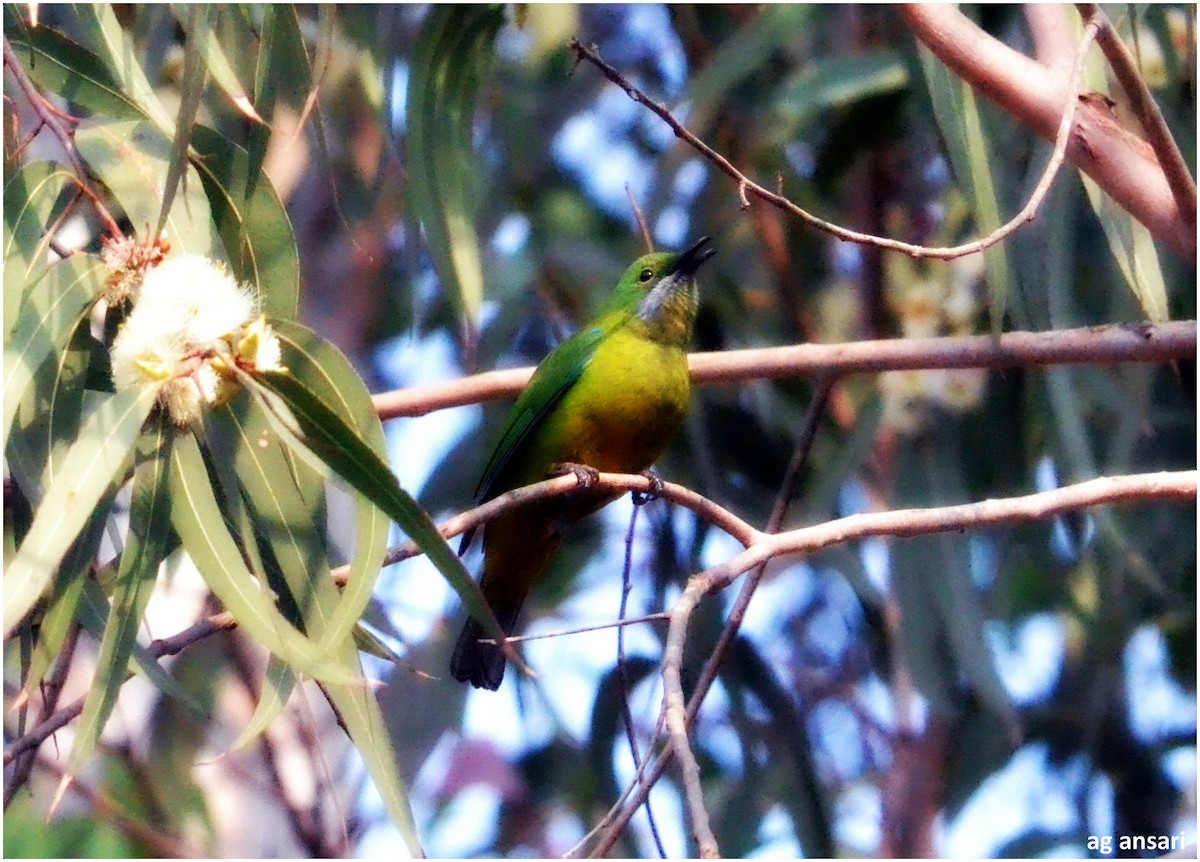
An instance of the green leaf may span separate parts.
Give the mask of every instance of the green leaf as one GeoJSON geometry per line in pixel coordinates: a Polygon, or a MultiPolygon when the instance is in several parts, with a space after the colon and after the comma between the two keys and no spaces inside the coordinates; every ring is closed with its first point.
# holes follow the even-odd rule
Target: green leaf
{"type": "Polygon", "coordinates": [[[263,304],[262,309],[270,318],[295,319],[298,304],[300,272],[299,258],[291,225],[283,205],[266,176],[260,172],[250,175],[247,152],[205,126],[197,126],[192,141],[192,148],[199,156],[196,166],[231,267],[237,278],[254,284],[259,290],[263,304]]]}
{"type": "Polygon", "coordinates": [[[174,433],[164,412],[160,411],[155,421],[150,422],[138,441],[129,526],[112,597],[112,603],[100,645],[94,684],[88,694],[78,723],[67,772],[75,775],[91,755],[116,702],[119,691],[127,678],[129,662],[161,562],[173,547],[169,522],[168,484],[170,443],[174,433]]]}
{"type": "Polygon", "coordinates": [[[258,445],[270,437],[270,421],[259,403],[246,396],[213,413],[208,424],[213,459],[228,505],[236,505],[241,513],[234,520],[244,544],[256,546],[253,556],[260,561],[251,567],[277,591],[288,596],[280,605],[285,617],[315,640],[322,639],[340,597],[331,577],[324,535],[326,520],[324,483],[320,476],[303,464],[295,464],[288,448],[276,445],[258,445]]]}
{"type": "MultiPolygon", "coordinates": [[[[132,645],[131,662],[126,671],[126,678],[136,673],[148,680],[167,696],[172,698],[198,720],[204,720],[212,714],[161,665],[148,649],[135,641],[132,645]]],[[[84,584],[78,610],[78,620],[83,629],[98,641],[102,638],[108,624],[110,608],[109,600],[100,584],[103,573],[98,576],[84,578],[84,584]]],[[[170,539],[172,548],[178,547],[177,538],[172,532],[170,539]]],[[[94,562],[95,554],[87,563],[94,562]]]]}
{"type": "MultiPolygon", "coordinates": [[[[161,216],[171,170],[174,135],[165,135],[147,121],[117,121],[102,123],[83,121],[76,130],[75,141],[80,154],[114,195],[132,224],[134,231],[151,231],[161,216]]],[[[213,226],[208,202],[194,169],[188,168],[189,176],[184,185],[180,202],[172,207],[163,223],[173,251],[212,256],[218,254],[219,245],[213,226]]]]}
{"type": "MultiPolygon", "coordinates": [[[[945,140],[953,169],[960,182],[964,184],[975,215],[976,227],[981,235],[989,235],[1003,224],[990,163],[989,147],[973,90],[967,83],[957,78],[925,46],[920,46],[919,53],[932,100],[936,119],[945,140]]],[[[987,249],[984,254],[992,334],[999,336],[1002,331],[1007,298],[1012,293],[1014,279],[1005,244],[1001,243],[987,249]]]]}
{"type": "MultiPolygon", "coordinates": [[[[299,324],[278,321],[272,324],[282,346],[282,363],[329,407],[381,460],[386,462],[387,452],[385,435],[369,393],[350,361],[332,344],[299,324]]],[[[388,517],[369,499],[360,497],[356,500],[357,510],[355,546],[349,574],[339,603],[329,624],[324,644],[338,643],[349,634],[362,616],[371,598],[386,550],[390,523],[388,517]]]]}
{"type": "MultiPolygon", "coordinates": [[[[1133,293],[1146,316],[1152,322],[1159,323],[1169,321],[1169,308],[1165,282],[1152,236],[1144,226],[1118,205],[1091,179],[1081,172],[1081,177],[1091,206],[1101,224],[1109,247],[1127,285],[1133,293]]],[[[1110,92],[1107,66],[1099,52],[1093,52],[1084,68],[1084,82],[1088,90],[1106,95],[1110,92]]],[[[1075,17],[1073,26],[1078,36],[1082,36],[1082,23],[1075,17]]],[[[1165,54],[1171,51],[1164,47],[1165,54]]]]}
{"type": "MultiPolygon", "coordinates": [[[[52,582],[44,613],[39,620],[36,640],[30,657],[29,666],[22,685],[24,691],[31,695],[37,691],[55,659],[60,656],[67,636],[77,619],[77,612],[90,567],[96,557],[107,519],[100,514],[88,523],[64,558],[52,582]]],[[[96,508],[100,513],[112,506],[110,498],[96,508]]]]}
{"type": "Polygon", "coordinates": [[[201,4],[194,4],[188,7],[188,24],[184,50],[184,67],[180,86],[181,100],[177,114],[164,183],[165,191],[160,204],[159,215],[151,235],[158,237],[165,225],[181,181],[186,194],[189,144],[197,113],[205,91],[206,69],[200,54],[211,39],[211,31],[208,27],[208,7],[201,4]]]}
{"type": "Polygon", "coordinates": [[[761,68],[775,50],[795,40],[797,34],[803,32],[812,16],[813,6],[806,4],[780,4],[763,6],[760,14],[751,21],[739,27],[729,38],[724,40],[704,67],[688,80],[687,99],[695,104],[698,110],[704,110],[742,80],[761,68]]]}
{"type": "Polygon", "coordinates": [[[4,4],[4,32],[16,51],[25,71],[43,90],[60,95],[69,101],[90,111],[118,119],[145,119],[148,115],[135,101],[128,97],[99,56],[49,27],[30,28],[16,21],[15,4],[4,4]]]}
{"type": "Polygon", "coordinates": [[[171,135],[176,124],[155,92],[138,60],[143,53],[120,25],[112,8],[106,4],[74,4],[78,22],[88,41],[95,49],[119,89],[162,134],[171,135]]]}
{"type": "Polygon", "coordinates": [[[815,60],[784,85],[769,133],[781,145],[795,138],[801,130],[827,110],[844,107],[864,99],[901,91],[909,85],[909,69],[902,56],[895,52],[881,52],[867,55],[838,56],[815,60]]]}
{"type": "Polygon", "coordinates": [[[103,287],[104,268],[97,258],[83,255],[74,255],[51,267],[37,283],[30,287],[4,350],[3,420],[2,439],[5,446],[18,408],[35,375],[57,353],[61,351],[91,307],[103,287]]]}
{"type": "Polygon", "coordinates": [[[176,440],[172,452],[172,525],[209,586],[248,634],[297,671],[330,682],[351,683],[347,673],[328,652],[324,651],[290,624],[275,607],[274,599],[248,569],[237,545],[224,522],[199,445],[191,435],[185,435],[176,440]]]}
{"type": "Polygon", "coordinates": [[[260,372],[241,377],[262,400],[273,420],[273,426],[283,439],[315,469],[331,471],[385,512],[426,554],[460,596],[471,613],[484,622],[490,635],[501,641],[504,637],[476,582],[472,579],[427,514],[413,498],[400,487],[387,464],[363,441],[314,393],[288,372],[260,372]]]}
{"type": "MultiPolygon", "coordinates": [[[[214,28],[207,9],[205,14],[194,14],[195,6],[187,7],[188,15],[185,21],[181,8],[172,6],[172,10],[180,24],[186,31],[189,43],[196,52],[219,89],[227,95],[238,111],[251,120],[262,123],[262,119],[248,98],[231,61],[214,28]]],[[[221,14],[221,7],[213,7],[212,13],[221,14]]]]}
{"type": "Polygon", "coordinates": [[[121,482],[141,426],[156,400],[157,388],[145,386],[107,396],[87,418],[77,440],[64,457],[62,468],[38,508],[29,531],[5,574],[4,607],[4,628],[6,637],[40,597],[66,553],[86,523],[96,516],[95,506],[114,481],[121,482]]]}
{"type": "MultiPolygon", "coordinates": [[[[423,858],[419,834],[411,808],[406,787],[400,771],[398,756],[392,745],[378,702],[372,690],[363,686],[325,685],[324,689],[356,746],[394,824],[401,834],[414,857],[423,858]]],[[[340,647],[345,664],[361,671],[358,655],[352,642],[340,647]]]]}
{"type": "Polygon", "coordinates": [[[64,349],[44,362],[35,374],[18,407],[5,454],[12,474],[28,498],[35,504],[41,500],[42,489],[49,487],[61,462],[61,455],[76,438],[83,410],[87,377],[94,342],[90,333],[90,317],[83,314],[64,349]]]}
{"type": "Polygon", "coordinates": [[[473,223],[475,178],[479,163],[472,149],[473,120],[479,87],[490,63],[494,38],[504,20],[502,6],[455,6],[433,6],[414,48],[407,94],[408,186],[411,203],[423,226],[434,265],[446,293],[474,331],[477,327],[483,292],[481,254],[473,223]]]}
{"type": "Polygon", "coordinates": [[[37,282],[51,264],[48,256],[50,237],[46,231],[55,205],[67,184],[73,184],[77,181],[71,172],[52,162],[35,162],[23,166],[12,174],[5,183],[4,198],[4,281],[7,287],[4,293],[4,314],[6,339],[11,333],[11,328],[17,319],[27,286],[37,282]]]}
{"type": "Polygon", "coordinates": [[[287,665],[275,656],[271,656],[268,663],[259,700],[251,719],[228,749],[230,753],[239,751],[260,735],[282,714],[296,682],[296,676],[287,665]]]}
{"type": "Polygon", "coordinates": [[[1089,200],[1102,227],[1110,249],[1126,283],[1135,296],[1147,319],[1156,324],[1169,321],[1169,309],[1166,286],[1153,238],[1144,225],[1119,206],[1086,174],[1080,173],[1089,200]]]}

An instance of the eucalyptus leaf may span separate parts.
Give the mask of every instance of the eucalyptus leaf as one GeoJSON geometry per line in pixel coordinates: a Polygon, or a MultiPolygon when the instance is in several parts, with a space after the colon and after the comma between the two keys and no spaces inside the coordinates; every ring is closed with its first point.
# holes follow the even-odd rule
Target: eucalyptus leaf
{"type": "MultiPolygon", "coordinates": [[[[420,858],[424,856],[418,831],[409,800],[407,788],[400,771],[399,759],[389,736],[378,701],[369,686],[360,685],[325,685],[324,689],[330,701],[335,708],[364,762],[391,818],[413,856],[420,858]]],[[[341,655],[346,666],[361,670],[357,651],[352,641],[341,645],[341,655]]]]}
{"type": "Polygon", "coordinates": [[[198,157],[195,168],[199,173],[215,225],[225,249],[227,258],[236,277],[254,285],[262,298],[262,309],[269,317],[290,320],[296,316],[299,295],[300,265],[294,234],[283,203],[261,170],[251,175],[249,158],[245,150],[203,125],[195,127],[192,146],[198,157]]]}
{"type": "MultiPolygon", "coordinates": [[[[158,223],[167,194],[167,184],[171,169],[174,135],[168,136],[147,121],[115,121],[103,123],[82,121],[75,133],[75,142],[83,158],[115,196],[135,230],[149,232],[158,223]]],[[[219,244],[213,226],[208,202],[197,175],[191,172],[179,202],[172,206],[162,225],[173,251],[210,256],[219,255],[219,244]]]]}
{"type": "MultiPolygon", "coordinates": [[[[923,44],[918,50],[933,104],[934,113],[946,144],[954,172],[971,200],[977,228],[981,236],[991,234],[1003,224],[991,166],[992,160],[977,101],[970,85],[954,76],[923,44]]],[[[1013,290],[1014,278],[1005,243],[1000,243],[985,250],[984,255],[992,334],[998,335],[1002,332],[1006,303],[1013,290]]]]}
{"type": "Polygon", "coordinates": [[[67,768],[68,774],[75,775],[91,755],[116,703],[117,696],[127,677],[129,662],[160,564],[174,546],[169,525],[168,476],[168,453],[174,432],[164,412],[160,411],[155,420],[149,423],[138,441],[130,513],[130,523],[112,597],[112,602],[97,658],[95,682],[85,698],[67,768]]]}
{"type": "Polygon", "coordinates": [[[49,268],[41,279],[30,287],[4,348],[3,441],[6,447],[17,409],[34,377],[53,356],[62,350],[90,309],[103,287],[105,269],[97,258],[84,255],[73,256],[49,268]]]}
{"type": "Polygon", "coordinates": [[[434,6],[424,24],[413,54],[407,97],[408,186],[411,203],[424,228],[431,255],[445,291],[472,328],[477,327],[483,292],[481,257],[478,238],[473,228],[473,193],[478,162],[472,150],[473,121],[479,86],[491,59],[492,43],[504,19],[502,6],[434,6]]]}
{"type": "Polygon", "coordinates": [[[184,546],[210,587],[247,633],[298,672],[329,682],[350,683],[352,677],[329,653],[322,650],[287,621],[275,607],[274,599],[248,569],[237,545],[224,522],[200,448],[192,435],[184,435],[175,441],[172,451],[172,523],[184,546]]]}
{"type": "Polygon", "coordinates": [[[126,390],[104,398],[86,420],[75,443],[65,455],[62,468],[37,509],[32,526],[5,574],[4,607],[4,628],[6,637],[42,594],[66,553],[84,526],[96,515],[94,508],[114,481],[121,481],[143,422],[155,403],[157,388],[149,385],[126,390]]]}
{"type": "Polygon", "coordinates": [[[331,471],[378,506],[416,542],[464,601],[470,612],[483,622],[490,635],[502,641],[504,637],[476,582],[472,579],[427,514],[413,498],[400,487],[387,464],[320,398],[288,372],[259,372],[242,377],[267,408],[275,429],[290,446],[315,469],[331,471]]]}
{"type": "Polygon", "coordinates": [[[189,145],[197,113],[205,91],[206,69],[201,55],[212,38],[211,30],[208,26],[209,7],[205,4],[193,4],[188,7],[188,26],[184,49],[184,65],[181,86],[181,98],[175,124],[175,130],[170,141],[170,151],[164,183],[164,190],[157,220],[151,236],[159,236],[166,224],[181,181],[186,195],[188,178],[187,174],[189,145]]]}
{"type": "Polygon", "coordinates": [[[256,739],[282,714],[296,684],[296,676],[288,665],[275,656],[271,656],[268,662],[263,684],[255,710],[248,723],[229,747],[229,753],[237,752],[256,739]]]}
{"type": "Polygon", "coordinates": [[[172,7],[177,19],[187,32],[188,42],[192,47],[217,86],[230,100],[241,114],[254,121],[261,123],[262,119],[247,96],[246,92],[239,79],[233,65],[213,26],[210,14],[221,14],[221,7],[214,7],[199,15],[194,14],[195,6],[188,6],[186,20],[180,7],[172,7]]]}
{"type": "MultiPolygon", "coordinates": [[[[349,360],[332,344],[299,324],[280,321],[273,325],[281,343],[283,365],[323,400],[382,461],[387,458],[386,440],[382,426],[365,385],[349,360]]],[[[328,644],[338,643],[355,627],[370,601],[386,550],[390,520],[373,502],[361,496],[356,499],[357,514],[354,550],[346,583],[325,637],[328,644]]]]}
{"type": "Polygon", "coordinates": [[[69,171],[53,162],[34,162],[25,165],[10,174],[5,183],[3,215],[4,233],[3,247],[4,263],[4,305],[5,337],[9,336],[18,316],[28,286],[37,282],[50,266],[49,245],[52,237],[46,232],[54,207],[66,186],[76,184],[75,176],[69,171]]]}
{"type": "Polygon", "coordinates": [[[91,4],[81,3],[72,5],[77,14],[77,19],[89,43],[94,47],[119,89],[163,135],[173,134],[175,123],[155,92],[138,60],[142,53],[119,22],[111,6],[104,4],[91,4]]]}
{"type": "Polygon", "coordinates": [[[96,113],[119,119],[146,119],[147,112],[128,96],[104,63],[96,54],[49,27],[27,27],[17,23],[16,4],[4,4],[4,31],[22,61],[24,69],[35,83],[48,92],[60,94],[69,101],[96,113]]]}

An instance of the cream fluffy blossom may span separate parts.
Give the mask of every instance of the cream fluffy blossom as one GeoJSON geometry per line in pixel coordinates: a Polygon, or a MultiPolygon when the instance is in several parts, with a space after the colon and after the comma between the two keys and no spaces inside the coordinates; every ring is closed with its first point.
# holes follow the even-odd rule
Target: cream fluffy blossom
{"type": "Polygon", "coordinates": [[[158,401],[176,424],[186,425],[199,418],[203,406],[224,404],[236,386],[232,366],[262,370],[279,370],[280,350],[278,340],[258,311],[258,300],[251,287],[239,284],[220,264],[200,255],[180,255],[147,271],[136,301],[112,345],[111,360],[114,385],[119,390],[152,383],[159,387],[158,401]]]}

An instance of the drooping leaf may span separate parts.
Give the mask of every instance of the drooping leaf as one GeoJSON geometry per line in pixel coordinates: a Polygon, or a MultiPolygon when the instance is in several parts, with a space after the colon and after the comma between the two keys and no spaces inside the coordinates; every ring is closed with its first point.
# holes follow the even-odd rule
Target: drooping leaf
{"type": "Polygon", "coordinates": [[[147,113],[128,96],[98,56],[50,27],[29,27],[17,24],[16,4],[4,4],[4,32],[16,51],[31,79],[47,92],[53,92],[90,111],[118,119],[146,119],[147,113]]]}
{"type": "Polygon", "coordinates": [[[229,748],[230,753],[239,751],[262,734],[283,712],[296,684],[296,676],[288,665],[275,656],[270,656],[255,710],[249,721],[229,748]]]}
{"type": "Polygon", "coordinates": [[[170,150],[158,218],[150,235],[158,237],[166,224],[179,186],[183,182],[186,195],[188,176],[187,172],[189,147],[196,116],[205,90],[207,72],[201,55],[213,39],[208,23],[209,8],[202,4],[192,4],[188,9],[187,36],[184,47],[184,65],[181,83],[181,99],[176,118],[175,129],[170,141],[170,150]]]}
{"type": "Polygon", "coordinates": [[[3,439],[6,446],[16,411],[35,375],[56,353],[62,350],[102,290],[104,279],[104,267],[97,258],[83,255],[73,255],[48,269],[38,282],[30,287],[4,349],[3,439]]]}
{"type": "Polygon", "coordinates": [[[75,183],[74,175],[57,164],[49,162],[31,162],[13,172],[5,182],[3,219],[4,229],[3,253],[4,257],[4,318],[6,339],[17,319],[27,286],[36,283],[51,263],[48,254],[51,237],[46,233],[54,205],[59,199],[64,188],[75,183]]]}
{"type": "Polygon", "coordinates": [[[248,634],[297,671],[329,682],[352,683],[353,679],[337,661],[289,623],[275,606],[273,598],[248,569],[237,545],[224,522],[201,451],[194,437],[183,434],[173,445],[171,477],[172,525],[209,586],[248,634]]]}
{"type": "MultiPolygon", "coordinates": [[[[209,11],[201,15],[194,15],[194,7],[187,7],[188,15],[184,16],[181,9],[173,9],[177,20],[187,33],[189,43],[194,49],[218,88],[227,95],[238,111],[251,120],[262,123],[262,118],[255,109],[239,79],[232,62],[213,25],[209,11]]],[[[222,14],[221,7],[213,7],[211,14],[222,14]]]]}
{"type": "Polygon", "coordinates": [[[176,124],[152,87],[138,59],[142,53],[120,24],[110,6],[102,4],[75,4],[76,16],[89,44],[94,47],[118,88],[163,135],[171,135],[176,124]]]}
{"type": "MultiPolygon", "coordinates": [[[[989,152],[989,143],[986,137],[974,92],[966,82],[959,79],[926,48],[921,46],[919,51],[936,118],[946,144],[955,175],[964,186],[973,208],[977,230],[980,236],[991,234],[1003,224],[989,152]]],[[[989,311],[992,333],[997,336],[1002,332],[1006,303],[1012,292],[1014,278],[1005,243],[997,243],[984,252],[986,276],[989,298],[989,311]]]]}
{"type": "MultiPolygon", "coordinates": [[[[302,326],[281,321],[274,325],[282,347],[282,363],[341,418],[381,460],[387,458],[386,439],[369,393],[350,361],[333,345],[302,326]]],[[[355,545],[349,573],[341,598],[325,636],[328,644],[338,643],[352,632],[370,601],[386,549],[390,520],[373,502],[361,497],[356,500],[357,513],[355,545]]]]}
{"type": "MultiPolygon", "coordinates": [[[[356,746],[394,824],[404,839],[410,853],[419,858],[424,856],[419,835],[400,768],[399,759],[389,736],[378,701],[370,688],[350,685],[325,685],[324,689],[356,746]]],[[[341,654],[346,665],[361,670],[357,649],[351,641],[341,645],[341,654]]]]}
{"type": "Polygon", "coordinates": [[[461,597],[470,611],[485,622],[490,635],[501,640],[503,636],[478,587],[420,505],[400,487],[388,466],[319,396],[288,372],[259,372],[243,378],[268,409],[276,432],[318,471],[327,470],[331,479],[335,475],[377,505],[417,543],[461,597]]]}
{"type": "Polygon", "coordinates": [[[260,171],[250,178],[247,152],[205,126],[197,126],[192,141],[193,149],[199,156],[196,166],[231,268],[238,279],[250,282],[258,289],[262,298],[262,310],[270,317],[289,320],[295,318],[299,293],[299,257],[292,228],[284,207],[267,178],[260,171]]]}
{"type": "Polygon", "coordinates": [[[473,331],[477,327],[483,287],[479,242],[473,226],[473,195],[478,164],[472,148],[473,122],[479,87],[491,59],[492,43],[504,19],[502,6],[435,6],[426,19],[414,50],[407,96],[408,188],[412,205],[424,229],[428,246],[444,290],[473,331]]]}
{"type": "Polygon", "coordinates": [[[108,617],[97,658],[95,682],[85,699],[67,769],[68,774],[75,775],[91,755],[116,702],[117,696],[127,677],[129,662],[160,564],[174,544],[171,538],[168,494],[169,462],[168,453],[174,432],[165,413],[161,412],[149,423],[138,441],[130,513],[130,525],[118,570],[108,617]]]}
{"type": "Polygon", "coordinates": [[[97,515],[95,507],[114,482],[120,482],[129,461],[142,424],[154,404],[157,393],[156,387],[147,385],[106,396],[85,421],[78,438],[64,457],[62,468],[37,509],[33,523],[5,575],[4,606],[4,626],[6,637],[42,594],[66,553],[84,526],[97,515]]]}

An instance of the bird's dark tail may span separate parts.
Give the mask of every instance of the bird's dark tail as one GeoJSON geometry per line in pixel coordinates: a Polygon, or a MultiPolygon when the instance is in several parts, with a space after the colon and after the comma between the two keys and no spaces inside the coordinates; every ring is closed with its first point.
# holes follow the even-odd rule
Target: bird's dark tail
{"type": "MultiPolygon", "coordinates": [[[[505,672],[506,660],[503,648],[497,644],[480,642],[480,639],[491,637],[480,623],[473,617],[469,617],[461,632],[452,655],[450,666],[451,677],[459,681],[469,682],[475,687],[494,691],[499,688],[505,672]]],[[[519,604],[515,609],[493,608],[493,612],[506,635],[511,635],[515,629],[520,608],[519,604]]]]}

